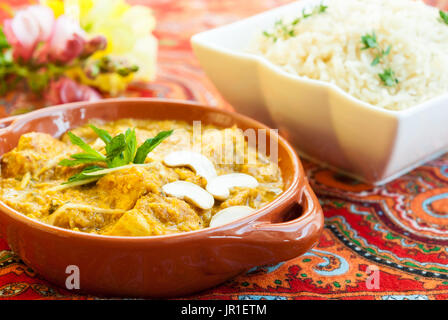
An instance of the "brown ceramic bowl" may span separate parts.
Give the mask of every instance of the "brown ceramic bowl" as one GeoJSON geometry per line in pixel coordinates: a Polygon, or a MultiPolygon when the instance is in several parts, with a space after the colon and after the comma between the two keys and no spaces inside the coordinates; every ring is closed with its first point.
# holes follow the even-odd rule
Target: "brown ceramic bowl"
{"type": "MultiPolygon", "coordinates": [[[[255,266],[280,262],[299,256],[311,248],[318,239],[323,227],[323,214],[317,199],[307,182],[302,166],[293,149],[283,138],[279,137],[279,163],[287,188],[277,199],[250,215],[227,225],[179,234],[147,237],[130,237],[104,236],[71,231],[45,224],[27,217],[0,202],[0,231],[13,251],[21,257],[24,262],[45,278],[63,287],[68,276],[66,270],[69,265],[76,265],[80,271],[80,290],[89,293],[112,296],[153,297],[172,297],[188,294],[212,287],[255,266]]],[[[3,121],[3,127],[0,131],[0,155],[14,148],[22,134],[32,131],[46,132],[56,137],[92,118],[98,118],[111,121],[121,118],[172,119],[189,121],[200,120],[204,123],[225,127],[236,125],[241,128],[267,129],[263,124],[239,114],[189,103],[150,99],[112,99],[89,103],[77,103],[47,108],[21,116],[14,120],[8,119],[3,121]]]]}

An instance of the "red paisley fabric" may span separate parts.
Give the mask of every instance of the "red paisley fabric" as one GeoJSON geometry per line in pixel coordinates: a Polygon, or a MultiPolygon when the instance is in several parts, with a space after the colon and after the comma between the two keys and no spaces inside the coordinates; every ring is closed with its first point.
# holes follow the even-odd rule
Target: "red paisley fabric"
{"type": "MultiPolygon", "coordinates": [[[[220,286],[187,298],[202,299],[365,299],[393,300],[412,299],[447,299],[448,293],[448,155],[444,155],[381,187],[372,187],[347,178],[314,164],[304,161],[308,176],[325,212],[326,226],[318,245],[305,255],[277,265],[260,266],[220,286]]],[[[158,64],[158,76],[155,82],[133,85],[126,93],[130,96],[146,96],[191,100],[221,108],[230,108],[203,73],[192,53],[188,40],[193,33],[225,24],[288,2],[284,0],[134,0],[130,2],[151,6],[156,15],[158,23],[156,32],[160,45],[158,64]]],[[[86,299],[95,297],[77,295],[70,291],[57,287],[42,279],[10,252],[6,242],[0,238],[0,299],[86,299]]],[[[20,92],[0,98],[0,117],[33,110],[33,102],[29,102],[20,92]]],[[[0,19],[8,18],[9,12],[3,2],[0,6],[0,19]]],[[[447,0],[426,1],[441,8],[447,8],[447,0]]],[[[7,1],[15,5],[20,5],[28,1],[7,1]]]]}

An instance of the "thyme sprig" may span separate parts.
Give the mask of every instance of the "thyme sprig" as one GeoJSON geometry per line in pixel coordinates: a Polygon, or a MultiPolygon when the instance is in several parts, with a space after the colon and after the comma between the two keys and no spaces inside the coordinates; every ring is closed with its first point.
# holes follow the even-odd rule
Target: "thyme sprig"
{"type": "Polygon", "coordinates": [[[396,85],[399,82],[395,75],[394,71],[390,68],[385,68],[387,69],[384,69],[383,73],[379,73],[378,75],[385,86],[391,87],[396,85]]]}
{"type": "Polygon", "coordinates": [[[440,21],[448,25],[448,14],[446,13],[441,10],[439,10],[439,13],[440,21]]]}
{"type": "Polygon", "coordinates": [[[390,54],[391,48],[391,44],[385,49],[380,46],[377,40],[377,37],[374,31],[370,34],[366,34],[361,37],[361,41],[364,46],[360,50],[367,50],[369,49],[373,51],[375,56],[371,63],[371,66],[375,66],[381,63],[385,65],[383,72],[378,74],[378,75],[384,86],[391,87],[397,85],[399,81],[395,76],[394,72],[388,64],[385,58],[390,54]]]}
{"type": "Polygon", "coordinates": [[[325,12],[328,7],[322,3],[321,4],[313,8],[308,13],[305,8],[302,11],[302,15],[296,18],[290,23],[286,23],[281,19],[277,20],[274,25],[274,29],[273,32],[263,31],[263,35],[268,38],[270,38],[275,42],[280,38],[285,40],[291,37],[296,36],[295,26],[303,20],[308,18],[314,15],[320,14],[325,12]]]}

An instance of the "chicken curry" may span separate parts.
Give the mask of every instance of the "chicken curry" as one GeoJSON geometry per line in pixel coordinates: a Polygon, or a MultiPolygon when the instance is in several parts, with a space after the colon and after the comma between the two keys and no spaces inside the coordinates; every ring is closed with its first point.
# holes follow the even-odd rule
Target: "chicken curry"
{"type": "Polygon", "coordinates": [[[179,121],[163,121],[123,119],[112,122],[93,121],[64,134],[59,140],[45,133],[32,132],[22,135],[16,148],[3,155],[1,161],[0,198],[5,204],[29,217],[48,224],[76,231],[115,236],[149,236],[191,231],[209,227],[215,215],[225,214],[231,209],[255,210],[272,201],[282,192],[284,187],[279,167],[247,143],[241,130],[235,127],[225,129],[207,125],[195,136],[192,125],[179,121]],[[232,141],[232,147],[223,149],[221,143],[225,140],[232,141]],[[222,161],[223,156],[242,159],[242,161],[222,161]],[[191,141],[200,148],[191,149],[191,141]],[[251,156],[256,162],[247,161],[251,156]]]}

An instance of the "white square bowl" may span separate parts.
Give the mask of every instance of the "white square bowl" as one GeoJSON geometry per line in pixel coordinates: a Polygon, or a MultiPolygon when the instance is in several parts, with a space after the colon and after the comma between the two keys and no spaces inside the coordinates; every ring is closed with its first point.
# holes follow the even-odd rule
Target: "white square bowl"
{"type": "Polygon", "coordinates": [[[264,122],[274,128],[278,128],[282,134],[296,146],[301,156],[327,165],[360,180],[373,184],[383,184],[407,172],[428,160],[442,154],[448,150],[448,93],[403,111],[392,111],[375,107],[359,100],[332,84],[318,80],[314,80],[288,73],[261,56],[245,52],[250,42],[257,33],[271,26],[280,18],[293,12],[302,13],[302,8],[322,3],[321,1],[310,0],[292,3],[228,25],[194,35],[191,40],[194,51],[206,73],[226,100],[234,106],[237,111],[264,122]]]}

